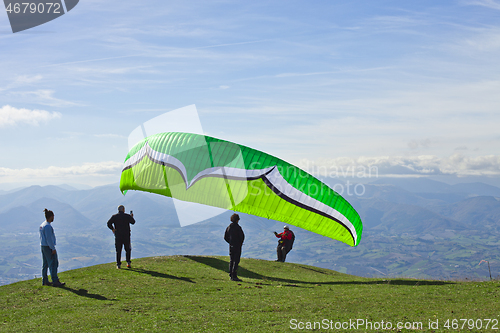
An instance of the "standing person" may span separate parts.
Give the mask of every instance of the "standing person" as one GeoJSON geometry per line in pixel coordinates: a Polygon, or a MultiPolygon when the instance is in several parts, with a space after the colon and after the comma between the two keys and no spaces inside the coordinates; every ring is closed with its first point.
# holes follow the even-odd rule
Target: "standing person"
{"type": "Polygon", "coordinates": [[[122,247],[124,247],[126,254],[127,268],[131,268],[131,244],[130,240],[131,236],[130,224],[135,224],[132,210],[130,215],[125,212],[125,207],[121,204],[118,208],[118,213],[112,216],[107,223],[108,228],[112,230],[115,236],[116,259],[117,269],[121,269],[121,259],[122,247]]]}
{"type": "Polygon", "coordinates": [[[292,248],[295,237],[292,231],[290,231],[288,226],[284,226],[284,231],[281,233],[274,232],[275,236],[281,239],[278,241],[277,252],[277,257],[278,257],[276,261],[283,262],[285,262],[286,256],[290,251],[292,248]]]}
{"type": "Polygon", "coordinates": [[[57,271],[59,263],[56,248],[56,239],[55,234],[53,228],[51,224],[54,220],[54,214],[51,210],[44,209],[45,217],[46,220],[41,224],[39,228],[41,249],[42,255],[42,281],[43,285],[48,286],[60,287],[65,285],[65,283],[61,283],[58,278],[57,271]],[[52,280],[52,282],[49,282],[47,272],[49,269],[52,280]]]}
{"type": "Polygon", "coordinates": [[[243,281],[237,277],[237,273],[238,267],[240,260],[242,248],[243,243],[245,238],[244,233],[241,227],[238,223],[240,219],[238,214],[233,214],[230,219],[232,223],[227,227],[225,233],[224,238],[227,243],[229,243],[229,254],[230,258],[229,269],[229,276],[232,281],[243,281]]]}

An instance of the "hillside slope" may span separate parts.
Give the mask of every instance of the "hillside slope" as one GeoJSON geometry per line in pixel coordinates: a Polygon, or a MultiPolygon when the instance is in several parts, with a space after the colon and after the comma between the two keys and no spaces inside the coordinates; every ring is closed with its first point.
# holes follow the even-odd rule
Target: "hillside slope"
{"type": "MultiPolygon", "coordinates": [[[[487,195],[500,189],[486,184],[449,185],[435,181],[394,179],[382,179],[376,183],[363,185],[365,190],[362,196],[348,196],[348,199],[360,214],[364,227],[360,246],[353,247],[293,226],[297,239],[288,261],[331,269],[350,274],[368,277],[409,277],[435,279],[489,278],[489,269],[484,265],[478,265],[483,260],[489,260],[493,277],[499,277],[500,255],[497,250],[500,245],[500,199],[487,195]]],[[[115,213],[118,204],[125,204],[127,210],[133,210],[137,223],[132,227],[133,258],[182,254],[201,255],[225,255],[227,248],[222,236],[229,222],[230,212],[208,218],[202,223],[181,227],[173,201],[167,197],[132,190],[124,197],[116,184],[87,190],[77,190],[52,186],[34,186],[0,195],[0,240],[5,250],[0,253],[0,285],[32,278],[40,273],[40,257],[38,227],[43,219],[43,208],[54,210],[56,217],[54,224],[60,255],[61,271],[111,262],[114,257],[114,238],[106,223],[110,216],[115,213]]],[[[269,260],[275,258],[276,238],[272,232],[283,229],[284,223],[241,213],[246,240],[242,256],[269,260]]]]}
{"type": "MultiPolygon", "coordinates": [[[[435,332],[445,331],[446,320],[471,318],[486,325],[485,319],[496,319],[498,324],[500,282],[452,282],[404,279],[377,279],[361,278],[311,266],[243,258],[240,271],[241,283],[231,282],[226,274],[228,257],[173,256],[144,258],[133,261],[133,268],[117,270],[112,263],[62,272],[59,277],[68,284],[64,288],[42,287],[40,279],[24,281],[0,287],[0,327],[2,332],[100,332],[104,331],[213,332],[275,332],[292,331],[317,324],[322,331],[335,330],[335,325],[356,324],[356,328],[348,331],[380,331],[377,326],[387,328],[389,324],[397,331],[398,323],[421,330],[429,331],[429,319],[439,327],[435,332]]],[[[416,331],[402,328],[402,332],[416,331]]]]}

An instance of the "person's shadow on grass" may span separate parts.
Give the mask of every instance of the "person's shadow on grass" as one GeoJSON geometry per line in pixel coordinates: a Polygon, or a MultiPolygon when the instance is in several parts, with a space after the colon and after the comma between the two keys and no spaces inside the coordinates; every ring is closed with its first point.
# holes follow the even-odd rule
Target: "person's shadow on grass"
{"type": "Polygon", "coordinates": [[[77,290],[66,286],[61,286],[63,287],[58,287],[60,288],[71,292],[79,296],[81,296],[98,300],[111,300],[104,296],[97,294],[93,294],[88,292],[88,290],[82,288],[77,290]]]}
{"type": "Polygon", "coordinates": [[[127,271],[138,272],[136,273],[146,274],[151,275],[149,276],[164,278],[175,279],[180,280],[191,283],[196,283],[189,278],[185,277],[179,277],[167,274],[154,271],[147,270],[139,268],[129,268],[131,269],[127,269],[127,271]]]}
{"type": "MultiPolygon", "coordinates": [[[[308,284],[315,285],[319,284],[324,285],[358,285],[381,284],[416,286],[429,285],[441,285],[454,284],[453,282],[425,280],[416,280],[410,279],[406,280],[400,279],[389,279],[366,281],[320,281],[314,282],[266,276],[249,270],[239,266],[238,271],[239,276],[248,278],[273,281],[292,284],[308,284]]],[[[187,258],[225,272],[228,272],[228,262],[220,259],[211,257],[189,256],[184,256],[187,258]]],[[[309,270],[315,270],[308,267],[299,265],[301,268],[309,270]]],[[[290,285],[295,286],[297,285],[290,285]]]]}

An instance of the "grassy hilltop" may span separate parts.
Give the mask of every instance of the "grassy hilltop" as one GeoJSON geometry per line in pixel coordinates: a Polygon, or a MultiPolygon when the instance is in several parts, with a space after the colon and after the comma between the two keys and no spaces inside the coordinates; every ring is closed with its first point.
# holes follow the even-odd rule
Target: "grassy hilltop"
{"type": "Polygon", "coordinates": [[[68,284],[64,288],[42,287],[40,279],[24,281],[0,287],[0,332],[99,332],[103,331],[214,332],[261,332],[312,331],[316,322],[316,331],[335,331],[335,325],[345,325],[340,331],[379,332],[390,323],[394,331],[411,332],[419,331],[444,332],[469,330],[472,321],[464,322],[459,319],[473,319],[474,331],[498,331],[500,312],[500,282],[464,282],[402,279],[384,279],[362,278],[324,269],[299,264],[281,263],[252,259],[242,259],[239,274],[243,282],[230,282],[227,272],[228,257],[173,256],[135,259],[132,268],[117,270],[112,263],[62,272],[59,277],[68,284]],[[398,323],[409,326],[415,324],[414,328],[397,330],[398,323]],[[429,321],[438,324],[438,329],[429,329],[429,321]],[[355,329],[347,324],[359,324],[355,329]],[[448,319],[449,329],[444,326],[448,319]],[[484,327],[476,329],[480,323],[484,327]]]}

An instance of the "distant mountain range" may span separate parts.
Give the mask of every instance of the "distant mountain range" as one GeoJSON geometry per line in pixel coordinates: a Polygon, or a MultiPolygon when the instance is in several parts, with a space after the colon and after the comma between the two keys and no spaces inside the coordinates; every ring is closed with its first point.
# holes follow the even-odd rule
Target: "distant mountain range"
{"type": "MultiPolygon", "coordinates": [[[[293,227],[297,237],[294,249],[289,255],[290,261],[314,265],[363,276],[396,276],[438,278],[489,278],[486,265],[478,265],[481,259],[489,260],[493,275],[500,273],[498,252],[500,229],[500,188],[482,183],[468,183],[451,185],[423,178],[406,179],[400,178],[385,178],[363,185],[363,196],[344,196],[360,214],[364,227],[362,239],[359,246],[352,248],[342,243],[293,227]]],[[[138,223],[132,227],[133,257],[180,254],[213,255],[227,255],[227,245],[221,238],[232,212],[228,212],[197,224],[181,228],[171,199],[153,194],[131,191],[124,197],[116,184],[79,191],[71,186],[33,186],[0,193],[0,240],[8,250],[0,253],[0,285],[40,275],[41,260],[39,252],[38,227],[44,219],[43,208],[52,209],[55,214],[54,228],[57,236],[62,270],[114,261],[113,236],[105,224],[121,203],[133,211],[138,223]]],[[[253,216],[242,214],[242,226],[247,236],[242,256],[271,260],[275,257],[276,239],[271,231],[282,229],[283,223],[253,216]]]]}

